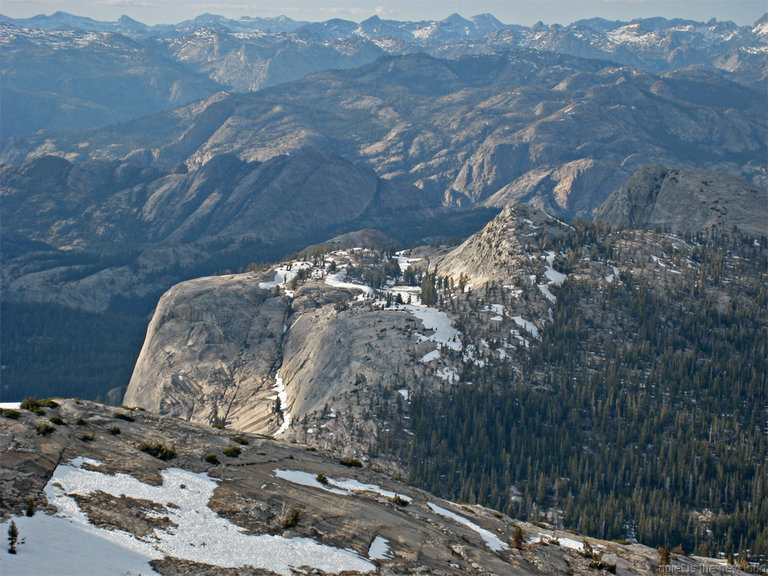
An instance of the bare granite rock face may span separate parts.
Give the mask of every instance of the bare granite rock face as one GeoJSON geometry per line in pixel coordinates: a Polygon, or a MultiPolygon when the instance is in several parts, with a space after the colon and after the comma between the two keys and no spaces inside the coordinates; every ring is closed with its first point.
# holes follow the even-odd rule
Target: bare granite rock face
{"type": "MultiPolygon", "coordinates": [[[[22,409],[16,417],[0,416],[0,449],[3,455],[0,480],[0,517],[3,530],[14,518],[24,540],[14,557],[0,551],[4,568],[13,573],[13,562],[41,562],[28,556],[35,546],[46,545],[33,527],[36,522],[59,523],[56,539],[85,529],[118,546],[142,550],[147,565],[141,572],[169,575],[291,574],[303,566],[301,573],[392,576],[409,575],[583,576],[613,573],[619,576],[652,576],[663,570],[740,575],[740,571],[709,559],[672,555],[668,569],[659,566],[660,554],[649,547],[590,539],[578,534],[518,521],[482,507],[453,504],[366,467],[349,467],[333,455],[308,445],[292,444],[248,434],[233,437],[226,431],[136,410],[118,410],[80,400],[61,400],[58,407],[44,409],[41,415],[22,409]],[[314,568],[300,550],[308,544],[348,557],[358,569],[326,571],[314,568]],[[234,562],[221,560],[225,546],[213,531],[226,528],[242,542],[234,562]],[[146,445],[154,442],[173,447],[174,454],[165,461],[147,453],[146,445]],[[186,500],[211,483],[213,489],[208,501],[186,500]],[[43,436],[36,430],[53,415],[62,420],[43,436]],[[176,534],[189,530],[192,522],[196,540],[173,543],[176,534]],[[271,555],[269,545],[285,542],[288,557],[271,555]],[[68,491],[71,473],[89,480],[68,491]],[[187,478],[195,485],[173,484],[170,478],[187,478]],[[241,450],[235,455],[225,449],[235,441],[241,450]],[[136,489],[146,496],[138,497],[122,493],[136,489]],[[207,517],[211,533],[196,519],[207,517]],[[22,519],[25,509],[35,516],[22,519]],[[285,568],[273,568],[282,561],[285,568]]],[[[99,562],[107,571],[126,570],[107,554],[99,562]]]]}
{"type": "Polygon", "coordinates": [[[457,279],[463,274],[475,285],[481,285],[494,280],[509,282],[511,278],[521,284],[530,284],[529,276],[539,274],[541,266],[537,263],[533,263],[527,255],[528,251],[538,251],[536,237],[542,233],[554,238],[565,235],[569,229],[567,225],[546,214],[541,210],[529,205],[510,202],[496,217],[479,232],[473,235],[458,247],[437,262],[440,273],[457,279]]]}
{"type": "MultiPolygon", "coordinates": [[[[345,281],[347,275],[378,264],[381,253],[352,249],[309,253],[270,272],[209,277],[181,283],[164,295],[158,304],[123,403],[201,423],[225,425],[237,429],[311,443],[358,457],[375,452],[379,434],[407,427],[409,392],[423,385],[428,389],[457,382],[467,362],[481,362],[490,354],[505,358],[520,346],[528,347],[551,316],[553,292],[566,276],[554,270],[556,252],[542,248],[542,239],[555,240],[571,232],[570,227],[530,205],[511,204],[484,229],[450,252],[430,248],[406,258],[423,274],[433,270],[453,284],[454,295],[431,307],[406,305],[411,297],[417,303],[422,293],[419,287],[383,285],[377,301],[370,286],[345,281]],[[511,296],[503,307],[487,308],[479,317],[467,311],[469,292],[491,283],[505,288],[511,296]],[[473,337],[487,329],[486,312],[492,312],[494,329],[510,330],[515,343],[502,344],[506,352],[493,351],[473,337]]],[[[389,260],[400,274],[408,265],[389,260]]],[[[377,464],[399,470],[397,462],[385,461],[377,464]]]]}
{"type": "Polygon", "coordinates": [[[622,188],[613,193],[599,209],[595,218],[605,223],[632,228],[659,228],[676,233],[694,233],[711,231],[716,228],[729,233],[735,227],[743,233],[759,236],[768,234],[768,191],[741,179],[725,174],[707,170],[690,168],[671,170],[659,165],[648,165],[637,171],[622,188]]]}
{"type": "Polygon", "coordinates": [[[272,384],[280,363],[283,333],[289,310],[289,300],[258,289],[258,281],[249,281],[247,275],[202,278],[178,284],[162,297],[149,327],[146,340],[124,399],[123,403],[206,423],[228,422],[240,429],[266,428],[265,423],[272,417],[266,397],[272,394],[272,384]]]}
{"type": "Polygon", "coordinates": [[[318,442],[327,447],[336,446],[342,450],[354,453],[357,447],[363,448],[374,438],[381,425],[381,419],[374,416],[375,406],[387,406],[381,399],[388,391],[407,388],[407,382],[414,382],[418,367],[416,360],[426,352],[414,338],[418,323],[408,312],[372,310],[364,306],[337,311],[328,305],[300,314],[292,324],[285,340],[283,363],[281,374],[286,388],[290,411],[296,422],[287,437],[318,442]]]}
{"type": "Polygon", "coordinates": [[[379,310],[357,297],[361,291],[310,280],[294,290],[272,286],[271,275],[247,273],[198,279],[178,284],[161,298],[148,329],[147,336],[122,403],[207,424],[224,424],[238,430],[315,442],[326,448],[335,447],[357,455],[375,435],[380,423],[371,417],[371,407],[382,405],[382,398],[416,380],[426,369],[416,361],[435,347],[418,338],[420,322],[404,310],[379,310]]]}

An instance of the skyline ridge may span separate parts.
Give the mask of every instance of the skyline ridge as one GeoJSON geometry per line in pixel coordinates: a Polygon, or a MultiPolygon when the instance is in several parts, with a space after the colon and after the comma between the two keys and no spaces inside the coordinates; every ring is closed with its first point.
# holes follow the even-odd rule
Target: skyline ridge
{"type": "Polygon", "coordinates": [[[2,14],[13,19],[31,19],[63,13],[82,18],[90,18],[98,22],[113,22],[125,16],[149,26],[174,25],[206,14],[218,15],[231,20],[284,17],[303,22],[322,22],[337,18],[359,23],[373,16],[403,22],[442,21],[454,14],[492,15],[508,25],[531,26],[538,22],[566,26],[580,20],[595,18],[625,22],[652,17],[677,18],[706,22],[714,18],[719,21],[732,21],[741,26],[751,26],[767,13],[765,2],[750,0],[725,2],[721,0],[661,2],[656,0],[633,1],[627,0],[582,0],[565,2],[561,0],[501,2],[497,0],[486,0],[469,4],[461,0],[410,3],[400,0],[390,1],[384,6],[371,1],[355,2],[339,0],[319,6],[304,0],[290,0],[279,5],[257,2],[224,5],[204,2],[182,4],[176,0],[156,0],[140,3],[114,2],[110,3],[59,0],[55,2],[9,0],[4,2],[2,14]]]}

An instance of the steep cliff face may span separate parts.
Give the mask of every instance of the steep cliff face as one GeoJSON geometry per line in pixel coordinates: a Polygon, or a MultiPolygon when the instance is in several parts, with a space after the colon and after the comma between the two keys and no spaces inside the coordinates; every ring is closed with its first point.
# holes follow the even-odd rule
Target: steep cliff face
{"type": "Polygon", "coordinates": [[[745,234],[760,236],[768,234],[768,191],[740,179],[721,173],[693,168],[670,170],[660,165],[651,165],[638,170],[623,187],[610,196],[597,212],[596,219],[608,224],[634,228],[661,228],[676,233],[693,233],[710,231],[717,229],[728,232],[735,227],[745,234]]]}
{"type": "MultiPolygon", "coordinates": [[[[414,353],[415,347],[410,338],[413,328],[413,320],[405,313],[385,312],[354,308],[336,312],[328,305],[298,314],[285,338],[284,359],[281,374],[289,393],[292,411],[299,418],[311,413],[321,413],[326,406],[335,406],[339,400],[359,394],[361,389],[378,391],[404,386],[403,379],[408,369],[406,365],[414,353]]],[[[363,410],[353,410],[354,423],[366,425],[363,410]]]]}
{"type": "Polygon", "coordinates": [[[164,295],[157,306],[123,403],[197,422],[225,424],[239,430],[284,436],[305,441],[324,441],[326,445],[342,449],[347,445],[354,452],[375,436],[381,421],[371,421],[371,407],[381,405],[381,400],[425,370],[416,360],[432,349],[418,339],[416,319],[404,310],[379,310],[357,297],[369,291],[310,279],[292,291],[286,283],[301,266],[296,263],[295,268],[265,275],[243,274],[198,279],[179,284],[164,295]]]}
{"type": "Polygon", "coordinates": [[[275,418],[268,400],[280,362],[284,327],[289,310],[289,300],[258,289],[257,283],[248,282],[241,277],[228,276],[196,279],[176,286],[164,295],[149,326],[146,340],[124,399],[126,404],[206,423],[230,422],[238,429],[269,429],[268,421],[275,418]]]}

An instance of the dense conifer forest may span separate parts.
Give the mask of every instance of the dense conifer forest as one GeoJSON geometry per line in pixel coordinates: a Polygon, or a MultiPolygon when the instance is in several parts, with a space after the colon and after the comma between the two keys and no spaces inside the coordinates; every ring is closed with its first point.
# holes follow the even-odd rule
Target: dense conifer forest
{"type": "Polygon", "coordinates": [[[26,304],[3,302],[0,309],[3,325],[3,342],[0,358],[2,366],[2,387],[0,398],[10,401],[18,400],[26,396],[49,397],[53,396],[86,398],[104,400],[109,389],[126,386],[142,344],[148,319],[142,316],[112,313],[92,313],[52,304],[26,304]]]}
{"type": "MultiPolygon", "coordinates": [[[[410,438],[396,432],[381,437],[380,449],[396,451],[408,464],[411,481],[447,498],[487,505],[519,518],[542,521],[598,537],[634,541],[708,555],[722,553],[754,558],[768,555],[768,363],[768,252],[765,241],[726,235],[682,239],[651,232],[609,230],[601,225],[579,222],[574,233],[557,243],[560,265],[572,274],[559,290],[552,320],[542,332],[540,342],[529,349],[524,369],[517,372],[504,363],[465,363],[461,384],[448,387],[439,395],[427,390],[411,396],[410,420],[401,424],[413,434],[410,438]],[[632,270],[610,284],[577,272],[584,259],[617,264],[632,270]],[[657,245],[669,256],[667,266],[647,266],[649,243],[657,245]]],[[[467,297],[470,310],[476,309],[488,290],[467,297]]]]}

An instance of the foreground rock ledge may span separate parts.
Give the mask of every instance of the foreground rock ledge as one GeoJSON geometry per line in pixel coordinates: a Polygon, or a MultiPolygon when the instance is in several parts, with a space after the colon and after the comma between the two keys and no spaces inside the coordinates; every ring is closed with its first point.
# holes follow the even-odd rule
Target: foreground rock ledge
{"type": "MultiPolygon", "coordinates": [[[[164,535],[178,529],[183,504],[106,494],[111,488],[91,492],[79,485],[70,495],[60,483],[49,484],[57,469],[78,471],[88,477],[106,477],[108,484],[130,483],[161,491],[170,474],[184,474],[216,486],[205,506],[212,518],[233,524],[242,537],[268,535],[340,550],[372,568],[366,572],[342,572],[346,574],[370,573],[391,575],[542,574],[562,575],[614,573],[618,575],[653,574],[675,571],[707,573],[739,572],[714,560],[673,555],[669,567],[659,567],[659,552],[641,545],[624,545],[519,522],[481,507],[446,502],[385,475],[307,445],[286,443],[255,435],[240,435],[138,410],[117,409],[79,400],[59,400],[56,408],[42,408],[40,415],[24,410],[4,413],[0,420],[0,449],[3,455],[0,473],[0,508],[6,532],[12,518],[18,523],[24,543],[17,546],[17,556],[1,552],[5,569],[14,573],[12,562],[28,567],[40,559],[31,555],[37,544],[32,522],[67,513],[54,507],[45,496],[59,490],[58,501],[74,502],[90,523],[110,535],[122,530],[122,538],[142,539],[152,553],[145,570],[165,574],[280,574],[248,564],[249,550],[242,550],[243,565],[236,568],[171,555],[159,548],[164,535]],[[139,448],[156,443],[169,448],[176,455],[164,461],[139,448]],[[32,518],[22,516],[30,508],[36,511],[32,518]]],[[[286,573],[330,574],[306,565],[306,570],[286,573]]],[[[123,568],[109,565],[113,558],[103,557],[103,570],[123,568]]],[[[60,531],[74,530],[74,524],[62,519],[60,531]]],[[[185,485],[164,487],[177,490],[185,485]]],[[[302,567],[300,557],[293,566],[302,567]]]]}

